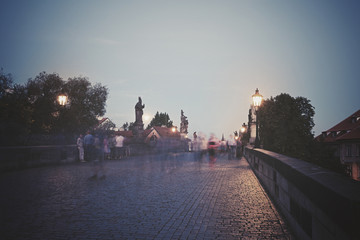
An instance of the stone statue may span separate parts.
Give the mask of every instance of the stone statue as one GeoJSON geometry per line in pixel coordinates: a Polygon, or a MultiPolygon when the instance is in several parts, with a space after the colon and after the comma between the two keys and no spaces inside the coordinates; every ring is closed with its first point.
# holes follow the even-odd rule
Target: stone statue
{"type": "Polygon", "coordinates": [[[142,116],[143,114],[143,109],[145,106],[145,104],[142,104],[142,100],[140,96],[138,99],[139,99],[136,105],[135,106],[135,114],[136,116],[135,123],[142,124],[143,124],[142,116]]]}
{"type": "Polygon", "coordinates": [[[181,120],[180,129],[180,133],[186,133],[187,135],[188,131],[188,122],[187,118],[184,114],[183,110],[181,110],[181,120]]]}
{"type": "Polygon", "coordinates": [[[141,142],[142,140],[143,142],[142,135],[142,134],[144,130],[144,126],[142,118],[143,114],[143,109],[145,106],[145,104],[142,104],[142,100],[140,96],[138,99],[139,99],[136,105],[135,106],[135,117],[136,117],[134,125],[132,130],[135,137],[135,141],[141,142]]]}

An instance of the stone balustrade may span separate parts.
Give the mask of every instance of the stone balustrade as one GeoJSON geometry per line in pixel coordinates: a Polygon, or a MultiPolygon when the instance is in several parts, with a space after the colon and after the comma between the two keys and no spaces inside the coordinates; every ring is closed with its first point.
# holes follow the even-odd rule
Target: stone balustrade
{"type": "Polygon", "coordinates": [[[274,202],[288,221],[298,239],[360,239],[360,182],[356,182],[346,177],[315,165],[304,161],[261,149],[257,149],[245,148],[245,156],[260,181],[274,202]]]}

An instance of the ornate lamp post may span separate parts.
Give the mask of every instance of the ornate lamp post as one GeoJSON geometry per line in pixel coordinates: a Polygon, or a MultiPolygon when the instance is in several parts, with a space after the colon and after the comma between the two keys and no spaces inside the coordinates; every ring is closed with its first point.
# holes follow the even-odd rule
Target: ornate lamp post
{"type": "Polygon", "coordinates": [[[258,88],[257,88],[254,95],[252,95],[253,103],[253,104],[255,108],[256,122],[256,132],[255,147],[258,148],[260,147],[260,143],[258,133],[258,109],[262,102],[263,97],[259,92],[258,88]]]}

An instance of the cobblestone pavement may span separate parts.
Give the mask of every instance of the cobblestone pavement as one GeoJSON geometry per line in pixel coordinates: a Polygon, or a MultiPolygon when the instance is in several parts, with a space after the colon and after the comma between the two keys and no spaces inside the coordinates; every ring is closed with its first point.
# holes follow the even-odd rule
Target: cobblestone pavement
{"type": "Polygon", "coordinates": [[[123,160],[105,161],[106,179],[90,179],[93,166],[89,163],[79,163],[67,165],[39,168],[7,173],[0,175],[0,239],[292,239],[289,229],[269,199],[244,158],[240,160],[230,160],[220,156],[213,163],[206,158],[199,160],[191,153],[173,155],[153,156],[130,158],[123,160]]]}

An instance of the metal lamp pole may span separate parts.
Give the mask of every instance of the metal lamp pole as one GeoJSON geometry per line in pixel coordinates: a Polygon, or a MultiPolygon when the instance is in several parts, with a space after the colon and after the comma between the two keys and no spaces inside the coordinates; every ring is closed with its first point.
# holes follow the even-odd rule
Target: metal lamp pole
{"type": "Polygon", "coordinates": [[[260,147],[260,142],[258,132],[258,109],[261,104],[263,97],[259,92],[258,88],[257,88],[254,95],[252,95],[253,103],[255,108],[256,122],[256,132],[255,147],[258,148],[260,147]]]}

